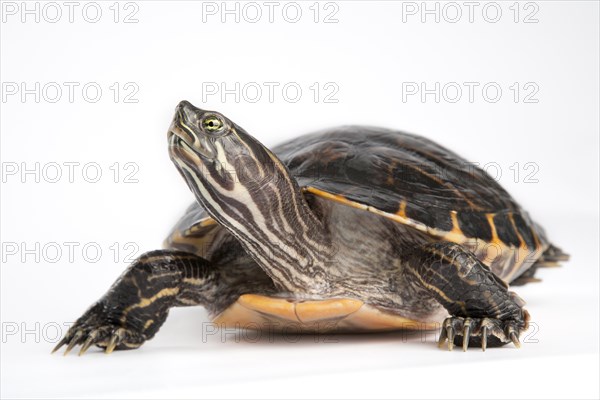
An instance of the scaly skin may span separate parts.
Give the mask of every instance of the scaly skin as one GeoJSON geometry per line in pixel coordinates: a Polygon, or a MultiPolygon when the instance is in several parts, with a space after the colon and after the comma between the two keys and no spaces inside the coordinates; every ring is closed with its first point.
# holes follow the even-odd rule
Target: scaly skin
{"type": "Polygon", "coordinates": [[[210,305],[215,299],[219,276],[218,270],[210,268],[209,262],[193,254],[170,250],[159,250],[146,253],[138,258],[113,285],[105,295],[88,309],[75,323],[55,348],[53,352],[67,344],[65,356],[77,345],[82,345],[79,355],[83,354],[93,345],[104,347],[107,353],[117,350],[137,348],[154,336],[166,319],[171,306],[210,305]]]}
{"type": "Polygon", "coordinates": [[[470,346],[481,346],[484,351],[488,347],[500,346],[512,342],[519,348],[519,334],[528,328],[529,313],[523,309],[524,302],[514,293],[508,291],[507,285],[494,274],[470,252],[456,244],[447,242],[436,242],[422,247],[415,252],[408,262],[408,272],[414,276],[415,282],[430,293],[452,315],[444,321],[439,343],[440,347],[448,340],[448,349],[452,350],[454,344],[462,344],[463,350],[470,346]]]}
{"type": "MultiPolygon", "coordinates": [[[[268,293],[275,289],[264,281],[248,279],[242,270],[232,270],[237,279],[227,275],[228,269],[219,268],[203,258],[190,253],[173,250],[160,250],[144,254],[133,263],[102,298],[92,305],[59,342],[54,351],[67,344],[66,355],[77,345],[82,345],[79,354],[84,354],[93,344],[103,348],[107,352],[137,348],[154,336],[165,321],[170,307],[202,305],[214,312],[220,312],[236,300],[243,293],[259,292],[268,293]]],[[[517,347],[519,334],[527,329],[528,313],[522,307],[523,303],[518,296],[507,290],[507,286],[471,253],[456,244],[445,242],[439,242],[422,246],[409,257],[405,270],[411,280],[447,309],[451,316],[444,321],[440,342],[440,347],[448,338],[448,349],[452,349],[455,344],[462,345],[464,350],[469,346],[493,347],[513,342],[517,347]]]]}

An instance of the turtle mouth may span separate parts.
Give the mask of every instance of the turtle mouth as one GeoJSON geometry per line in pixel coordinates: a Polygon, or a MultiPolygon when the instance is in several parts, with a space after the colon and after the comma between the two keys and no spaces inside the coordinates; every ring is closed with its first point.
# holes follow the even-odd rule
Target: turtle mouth
{"type": "Polygon", "coordinates": [[[189,159],[195,159],[199,156],[205,159],[214,160],[217,154],[215,147],[207,138],[203,137],[198,138],[195,136],[191,135],[185,130],[173,123],[167,134],[170,150],[189,159]]]}

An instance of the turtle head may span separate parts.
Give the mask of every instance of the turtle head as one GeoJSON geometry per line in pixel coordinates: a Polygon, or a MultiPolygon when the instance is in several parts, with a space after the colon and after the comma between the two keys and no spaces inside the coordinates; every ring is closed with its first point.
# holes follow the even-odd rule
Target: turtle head
{"type": "Polygon", "coordinates": [[[322,224],[313,213],[297,183],[283,163],[269,150],[235,123],[219,113],[200,109],[183,100],[178,106],[168,134],[170,157],[194,194],[197,200],[210,215],[236,237],[253,257],[281,287],[290,290],[315,286],[316,273],[291,273],[299,268],[315,268],[323,263],[320,248],[328,243],[327,232],[322,224]],[[299,232],[295,235],[290,235],[291,228],[299,232]]]}
{"type": "MultiPolygon", "coordinates": [[[[232,121],[220,113],[197,108],[187,101],[181,101],[178,106],[168,133],[170,157],[184,177],[192,190],[198,196],[201,189],[204,197],[210,192],[215,196],[224,195],[230,196],[238,188],[240,192],[243,188],[255,190],[277,176],[273,172],[275,160],[267,149],[232,121]]],[[[218,201],[225,199],[213,198],[218,201]]]]}
{"type": "Polygon", "coordinates": [[[236,219],[241,218],[247,219],[251,217],[250,212],[257,214],[252,217],[263,220],[262,212],[269,213],[269,201],[279,198],[289,199],[303,197],[295,181],[278,158],[242,128],[220,113],[197,108],[187,101],[182,101],[178,105],[168,133],[169,149],[170,157],[200,204],[206,209],[213,218],[224,225],[232,227],[245,222],[236,219]]]}

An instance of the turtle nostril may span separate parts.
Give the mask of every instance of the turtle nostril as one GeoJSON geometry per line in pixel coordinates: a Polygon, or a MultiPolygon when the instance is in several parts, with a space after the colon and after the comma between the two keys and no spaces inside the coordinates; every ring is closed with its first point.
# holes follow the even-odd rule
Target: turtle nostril
{"type": "Polygon", "coordinates": [[[181,100],[183,101],[180,101],[177,107],[179,109],[183,109],[193,107],[190,102],[186,100],[181,100]]]}
{"type": "Polygon", "coordinates": [[[196,113],[200,111],[202,111],[201,110],[193,105],[193,104],[186,100],[182,100],[178,105],[176,109],[179,111],[191,113],[196,113]]]}

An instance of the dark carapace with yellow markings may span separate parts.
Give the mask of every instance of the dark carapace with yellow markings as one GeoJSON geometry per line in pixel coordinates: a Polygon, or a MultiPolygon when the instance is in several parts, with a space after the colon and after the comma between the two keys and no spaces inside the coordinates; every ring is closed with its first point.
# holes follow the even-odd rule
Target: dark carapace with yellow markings
{"type": "Polygon", "coordinates": [[[95,344],[109,351],[136,348],[157,334],[171,307],[201,305],[207,308],[218,324],[229,327],[291,331],[359,332],[405,329],[433,329],[442,325],[439,345],[484,348],[512,342],[519,347],[519,334],[528,328],[529,315],[522,300],[507,288],[538,280],[533,276],[538,268],[556,265],[569,257],[550,243],[544,232],[495,180],[454,153],[425,138],[396,131],[372,127],[348,126],[303,136],[269,150],[239,126],[221,114],[196,108],[185,100],[179,104],[168,132],[169,155],[196,198],[164,243],[166,248],[141,255],[107,292],[80,317],[56,348],[81,345],[80,355],[95,344]]]}

